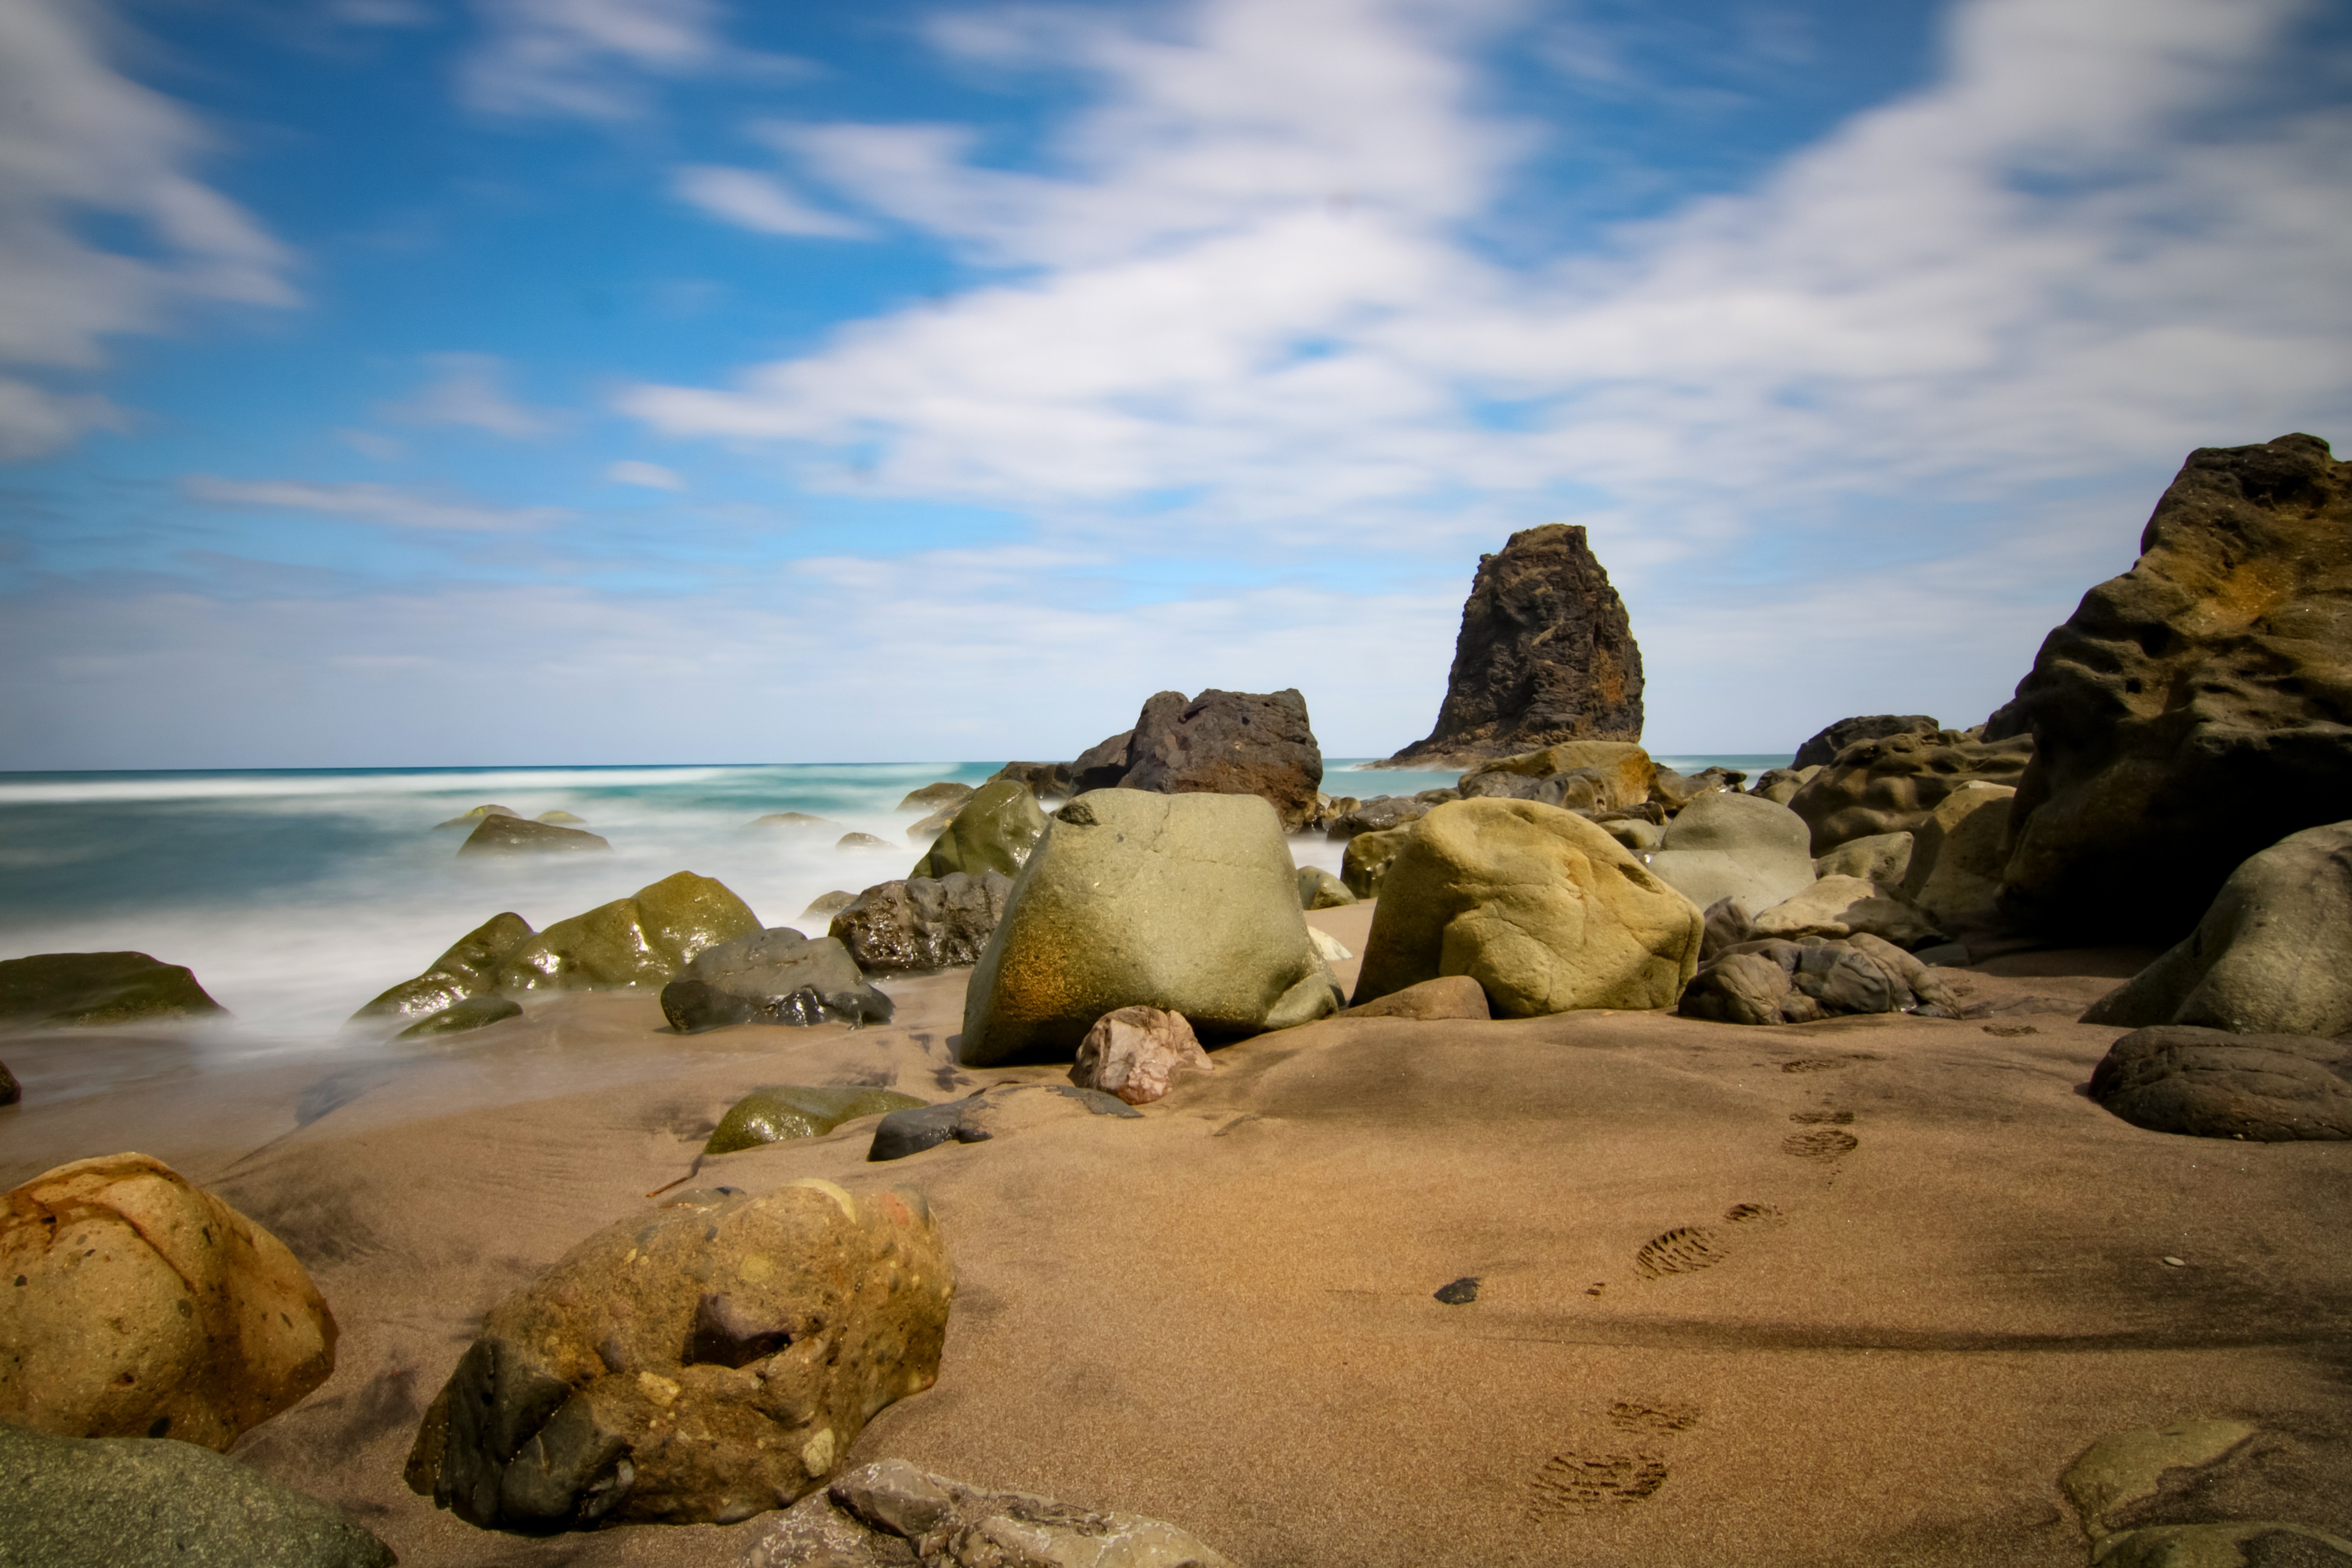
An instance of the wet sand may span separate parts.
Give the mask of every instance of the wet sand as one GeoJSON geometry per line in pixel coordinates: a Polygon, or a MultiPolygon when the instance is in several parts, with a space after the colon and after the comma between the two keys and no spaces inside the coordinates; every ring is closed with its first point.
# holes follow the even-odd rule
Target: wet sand
{"type": "MultiPolygon", "coordinates": [[[[2294,1517],[2340,1533],[2351,1529],[2352,1145],[2259,1145],[2151,1134],[2116,1120],[2082,1093],[2115,1031],[2072,1021],[2146,953],[2019,953],[1955,975],[1975,1018],[1872,1017],[1767,1030],[1615,1012],[1479,1024],[1339,1019],[1234,1045],[1139,1120],[1095,1116],[1058,1095],[1011,1095],[993,1140],[869,1166],[870,1118],[823,1138],[709,1159],[692,1184],[763,1190],[801,1176],[923,1188],[941,1217],[961,1282],[938,1387],[882,1412],[847,1458],[900,1457],[963,1479],[1171,1519],[1244,1564],[2084,1564],[2088,1550],[2055,1485],[2068,1462],[2105,1432],[2210,1415],[2296,1433],[2316,1480],[2294,1517]],[[1468,1276],[1477,1299],[1448,1306],[1432,1292],[1468,1276]]],[[[279,1063],[226,1075],[119,1069],[107,1091],[58,1103],[44,1086],[140,1043],[59,1037],[0,1043],[29,1100],[0,1121],[0,1174],[10,1185],[66,1159],[134,1147],[169,1161],[277,1232],[310,1266],[343,1331],[334,1378],[236,1449],[257,1468],[348,1508],[411,1564],[730,1564],[766,1526],[631,1528],[541,1541],[477,1531],[405,1490],[400,1473],[416,1422],[489,1305],[688,1169],[724,1108],[761,1083],[857,1081],[946,1100],[986,1082],[1062,1082],[1058,1066],[967,1072],[951,1064],[963,973],[898,983],[892,1026],[667,1036],[649,995],[561,997],[451,1045],[328,1067],[279,1063]]],[[[1309,917],[1360,951],[1369,908],[1309,917]]]]}

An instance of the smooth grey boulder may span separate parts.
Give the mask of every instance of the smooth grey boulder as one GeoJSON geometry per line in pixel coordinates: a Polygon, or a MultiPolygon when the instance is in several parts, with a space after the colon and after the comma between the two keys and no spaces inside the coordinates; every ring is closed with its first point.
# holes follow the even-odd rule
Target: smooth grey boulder
{"type": "Polygon", "coordinates": [[[2265,1142],[2352,1140],[2352,1041],[2274,1034],[2243,1034],[2185,1026],[2159,1026],[2137,1030],[2116,1041],[2092,1075],[2090,1096],[2122,1119],[2152,1131],[2265,1142]]]}
{"type": "Polygon", "coordinates": [[[1704,910],[1722,898],[1736,898],[1759,911],[1798,895],[1816,880],[1808,828],[1793,811],[1770,800],[1718,789],[1695,795],[1665,827],[1662,847],[1645,858],[1651,871],[1704,910]]]}
{"type": "Polygon", "coordinates": [[[1005,910],[1013,884],[1011,878],[992,868],[975,877],[956,871],[938,879],[917,877],[871,886],[831,917],[829,934],[845,945],[860,968],[870,973],[920,972],[973,964],[1005,910]]]}
{"type": "Polygon", "coordinates": [[[854,1026],[888,1022],[893,1011],[890,1000],[869,985],[846,947],[831,937],[812,940],[790,928],[774,928],[740,937],[698,953],[680,976],[664,986],[660,1000],[665,1016],[678,1033],[694,1033],[734,1024],[803,1026],[838,1021],[854,1026]]]}
{"type": "Polygon", "coordinates": [[[979,1116],[986,1108],[982,1090],[961,1100],[892,1110],[878,1123],[866,1157],[869,1162],[887,1162],[909,1156],[950,1141],[966,1143],[989,1141],[993,1135],[979,1116]]]}
{"type": "Polygon", "coordinates": [[[2250,1033],[2332,1036],[2352,1031],[2352,821],[2296,832],[2248,859],[2230,876],[2192,933],[2084,1014],[2083,1022],[2132,1027],[2171,1023],[2250,1033]]]}
{"type": "Polygon", "coordinates": [[[190,1443],[163,1438],[67,1438],[0,1422],[0,1563],[21,1568],[384,1568],[397,1562],[393,1551],[339,1509],[272,1480],[238,1460],[190,1443]]]}
{"type": "Polygon", "coordinates": [[[1157,794],[1122,788],[1084,795],[1060,809],[1014,884],[1010,906],[984,950],[969,984],[959,1060],[985,1066],[1038,1053],[1068,1059],[1097,1018],[1122,1006],[1147,1005],[1183,1014],[1204,1038],[1230,1038],[1307,1023],[1338,1010],[1339,988],[1308,934],[1283,826],[1272,805],[1256,795],[1157,794]]]}

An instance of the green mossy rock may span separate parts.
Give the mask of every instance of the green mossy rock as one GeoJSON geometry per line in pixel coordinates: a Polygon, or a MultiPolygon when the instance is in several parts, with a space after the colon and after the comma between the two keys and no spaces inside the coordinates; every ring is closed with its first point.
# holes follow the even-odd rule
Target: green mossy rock
{"type": "Polygon", "coordinates": [[[523,1010],[511,999],[493,994],[463,999],[400,1032],[396,1039],[425,1038],[469,1031],[520,1016],[523,1010]]]}
{"type": "Polygon", "coordinates": [[[1360,901],[1358,896],[1339,879],[1320,868],[1306,867],[1297,870],[1297,880],[1302,910],[1316,910],[1355,904],[1360,901]]]}
{"type": "Polygon", "coordinates": [[[558,809],[539,814],[533,820],[542,824],[568,825],[583,823],[584,819],[570,812],[558,809]]]}
{"type": "Polygon", "coordinates": [[[535,933],[520,916],[509,910],[497,915],[462,938],[418,975],[387,989],[352,1016],[352,1022],[379,1017],[418,1019],[435,1015],[466,999],[494,991],[500,963],[535,933]]]}
{"type": "Polygon", "coordinates": [[[459,856],[470,856],[610,850],[610,843],[599,835],[509,815],[484,817],[458,849],[459,856]]]}
{"type": "Polygon", "coordinates": [[[516,816],[520,815],[501,805],[487,804],[435,825],[434,832],[460,828],[471,829],[478,826],[483,818],[493,816],[516,816]]]}
{"type": "Polygon", "coordinates": [[[908,876],[940,879],[958,870],[977,878],[988,869],[1016,877],[1045,830],[1045,816],[1029,789],[1009,779],[996,779],[982,786],[966,802],[929,851],[908,876]]]}
{"type": "Polygon", "coordinates": [[[722,1154],[766,1143],[822,1135],[848,1121],[921,1106],[927,1102],[892,1090],[854,1085],[782,1085],[760,1088],[731,1107],[704,1146],[706,1154],[722,1154]]]}
{"type": "Polygon", "coordinates": [[[943,807],[960,806],[976,793],[974,786],[959,783],[941,781],[919,788],[908,794],[898,805],[898,811],[915,810],[929,813],[943,807]]]}
{"type": "Polygon", "coordinates": [[[1391,864],[1408,841],[1412,829],[1412,822],[1398,827],[1360,833],[1349,840],[1342,859],[1341,879],[1344,886],[1360,900],[1376,898],[1381,882],[1391,864]]]}
{"type": "Polygon", "coordinates": [[[829,819],[800,812],[782,812],[764,815],[752,820],[751,826],[768,829],[801,832],[839,830],[843,825],[829,819]]]}
{"type": "Polygon", "coordinates": [[[41,953],[0,963],[0,1025],[37,1027],[108,1026],[159,1019],[226,1016],[226,1011],[206,994],[187,967],[162,963],[143,952],[41,953]]]}
{"type": "Polygon", "coordinates": [[[682,871],[619,900],[551,925],[502,959],[495,986],[502,992],[658,987],[677,978],[697,953],[762,929],[753,912],[722,883],[682,871]]]}

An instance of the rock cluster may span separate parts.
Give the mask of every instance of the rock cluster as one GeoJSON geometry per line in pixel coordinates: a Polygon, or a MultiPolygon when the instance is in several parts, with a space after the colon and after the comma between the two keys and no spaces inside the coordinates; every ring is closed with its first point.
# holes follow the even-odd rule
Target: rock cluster
{"type": "Polygon", "coordinates": [[[1908,731],[1849,745],[1792,795],[1788,805],[1809,824],[1812,853],[1819,857],[1853,839],[1894,832],[1917,832],[1946,797],[1970,782],[2016,787],[2033,754],[2033,741],[2025,735],[1990,742],[1950,730],[1922,735],[1908,731]]]}
{"type": "Polygon", "coordinates": [[[1902,733],[1936,737],[1943,728],[1935,718],[1924,715],[1881,715],[1854,716],[1837,721],[1811,737],[1798,748],[1790,764],[1791,771],[1831,763],[1844,748],[1856,742],[1877,740],[1902,733]]]}
{"type": "Polygon", "coordinates": [[[1959,1005],[1932,970],[1898,947],[1866,933],[1841,940],[1810,937],[1794,940],[1769,939],[1732,945],[1701,969],[1681,997],[1679,1012],[1685,1016],[1744,1025],[1809,1022],[1835,1016],[1902,1012],[1945,1017],[1958,1016],[1959,1005]]]}

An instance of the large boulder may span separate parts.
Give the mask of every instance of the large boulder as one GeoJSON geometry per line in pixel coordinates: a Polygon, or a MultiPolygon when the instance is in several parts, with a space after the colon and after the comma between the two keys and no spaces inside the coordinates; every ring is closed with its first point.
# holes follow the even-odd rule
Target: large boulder
{"type": "Polygon", "coordinates": [[[279,1484],[236,1459],[184,1443],[131,1438],[73,1439],[0,1423],[0,1562],[23,1568],[393,1568],[395,1553],[340,1510],[279,1484]]]}
{"type": "Polygon", "coordinates": [[[2192,1025],[2247,1033],[2332,1036],[2352,1032],[2352,821],[2297,832],[2248,859],[2228,879],[2192,933],[2084,1014],[2084,1022],[2126,1027],[2168,1024],[2192,1025]]]}
{"type": "Polygon", "coordinates": [[[1071,793],[1086,793],[1094,789],[1114,787],[1122,780],[1132,764],[1131,745],[1134,732],[1132,729],[1115,734],[1086,751],[1066,766],[1071,793]]]}
{"type": "Polygon", "coordinates": [[[1068,1059],[1097,1019],[1122,1006],[1147,1005],[1183,1014],[1204,1037],[1228,1038],[1309,1022],[1338,1008],[1338,986],[1309,937],[1281,823],[1269,804],[1254,795],[1159,795],[1115,788],[1089,793],[1062,807],[1016,882],[1011,903],[971,978],[958,1056],[967,1065],[987,1065],[1040,1053],[1068,1059]]]}
{"type": "Polygon", "coordinates": [[[0,963],[0,1027],[100,1026],[167,1019],[225,1016],[227,1012],[205,993],[187,967],[163,963],[142,952],[116,952],[37,954],[0,963]]]}
{"type": "Polygon", "coordinates": [[[1384,875],[1352,1002],[1358,1005],[1441,976],[1466,975],[1481,984],[1497,1017],[1523,1017],[1590,1007],[1658,1008],[1669,1006],[1696,969],[1702,926],[1701,911],[1599,826],[1573,813],[1528,801],[1476,799],[1442,805],[1404,832],[1407,838],[1384,875]]]}
{"type": "Polygon", "coordinates": [[[2333,460],[2326,442],[2297,433],[2258,446],[2194,451],[2154,510],[2133,569],[2090,590],[2071,619],[2050,634],[2019,689],[2009,721],[2032,732],[2035,761],[2018,783],[2002,905],[2017,920],[2075,940],[2174,941],[2189,931],[2240,862],[2289,833],[2344,818],[2352,793],[2352,465],[2333,460]]]}
{"type": "Polygon", "coordinates": [[[973,964],[1006,909],[1013,884],[1010,876],[991,869],[974,877],[955,871],[939,879],[914,878],[870,886],[832,917],[828,933],[845,946],[864,972],[878,973],[929,971],[973,964]]]}
{"type": "Polygon", "coordinates": [[[1315,814],[1323,770],[1321,752],[1310,727],[1305,698],[1295,688],[1266,694],[1232,692],[1211,689],[1188,700],[1180,691],[1162,691],[1145,701],[1129,743],[1129,764],[1118,787],[1165,794],[1207,793],[1259,796],[1274,806],[1286,834],[1303,831],[1315,814]]]}
{"type": "Polygon", "coordinates": [[[1601,807],[1610,810],[1634,807],[1650,798],[1660,770],[1643,746],[1629,741],[1569,741],[1531,751],[1496,757],[1477,763],[1462,775],[1461,789],[1465,798],[1507,794],[1501,785],[1506,775],[1541,780],[1589,773],[1601,787],[1601,807]]]}
{"type": "Polygon", "coordinates": [[[1944,933],[1923,911],[1895,889],[1858,878],[1835,875],[1814,882],[1793,898],[1758,912],[1749,923],[1751,938],[1816,936],[1843,939],[1862,931],[1907,950],[1942,940],[1944,933]]]}
{"type": "Polygon", "coordinates": [[[430,1017],[463,1002],[496,993],[502,962],[536,933],[519,914],[509,911],[498,914],[457,941],[420,974],[389,988],[353,1014],[352,1022],[378,1018],[416,1020],[430,1017]]]}
{"type": "Polygon", "coordinates": [[[1661,848],[1646,857],[1650,870],[1703,909],[1724,898],[1737,898],[1754,910],[1764,909],[1797,896],[1816,880],[1807,826],[1790,808],[1764,798],[1719,789],[1695,795],[1665,827],[1661,848]]]}
{"type": "Polygon", "coordinates": [[[1937,719],[1924,715],[1880,715],[1850,717],[1834,722],[1810,738],[1797,750],[1790,767],[1794,770],[1831,763],[1847,745],[1906,733],[1926,736],[1937,736],[1942,728],[1937,719]]]}
{"type": "Polygon", "coordinates": [[[1642,659],[1622,603],[1590,547],[1583,526],[1552,524],[1513,533],[1500,553],[1482,555],[1464,611],[1445,697],[1432,734],[1396,753],[1396,763],[1467,762],[1528,751],[1568,740],[1639,741],[1643,721],[1642,659]]]}
{"type": "Polygon", "coordinates": [[[720,1191],[694,1191],[589,1237],[527,1289],[495,1307],[422,1421],[407,1466],[408,1485],[476,1525],[540,1531],[620,1522],[734,1522],[789,1504],[823,1483],[873,1414],[935,1382],[954,1286],[938,1226],[920,1195],[902,1188],[859,1196],[812,1177],[757,1197],[720,1191]]]}
{"type": "Polygon", "coordinates": [[[73,1437],[164,1436],[224,1450],[243,1432],[290,1406],[326,1380],[333,1368],[337,1325],[300,1263],[268,1231],[148,1155],[124,1153],[79,1161],[53,1169],[7,1194],[0,1207],[0,1421],[73,1437]]]}
{"type": "Polygon", "coordinates": [[[664,986],[659,1001],[671,1027],[683,1035],[738,1024],[805,1026],[835,1021],[854,1026],[888,1022],[894,1011],[890,1000],[870,985],[846,948],[830,936],[813,940],[790,928],[777,928],[734,939],[695,955],[680,976],[664,986]]]}
{"type": "Polygon", "coordinates": [[[1034,794],[1017,782],[999,777],[983,785],[960,807],[947,827],[908,874],[910,878],[940,879],[958,872],[975,877],[992,871],[1010,877],[1017,874],[1045,829],[1045,818],[1034,794]]]}
{"type": "Polygon", "coordinates": [[[1934,810],[1951,792],[1973,781],[2017,786],[2032,754],[2032,738],[2021,735],[1993,742],[1947,730],[1933,736],[1905,732],[1850,745],[1803,785],[1787,804],[1810,826],[1811,852],[1819,857],[1853,839],[1893,832],[1918,832],[1934,810]]]}
{"type": "Polygon", "coordinates": [[[496,979],[497,988],[508,993],[660,986],[677,977],[698,952],[762,929],[751,910],[720,882],[689,872],[680,872],[583,914],[555,922],[520,944],[502,959],[496,979]]]}
{"type": "Polygon", "coordinates": [[[1681,998],[1678,1010],[1683,1016],[1741,1025],[1802,1023],[1837,1016],[1908,1012],[1928,1016],[1958,1017],[1959,1003],[1932,970],[1899,948],[1868,934],[1857,933],[1843,940],[1814,937],[1759,940],[1732,946],[1703,966],[1681,998]]]}
{"type": "Polygon", "coordinates": [[[2015,790],[2008,786],[1976,781],[1962,785],[1941,801],[1918,830],[1901,883],[1905,895],[1947,925],[1992,920],[2006,859],[2006,837],[2015,790]]]}
{"type": "Polygon", "coordinates": [[[459,856],[577,851],[610,851],[610,843],[599,835],[554,824],[503,815],[488,815],[484,817],[458,847],[459,856]]]}
{"type": "Polygon", "coordinates": [[[2125,1121],[2153,1131],[2266,1142],[2352,1139],[2352,1041],[2280,1034],[2239,1034],[2207,1027],[2160,1026],[2138,1029],[2118,1039],[2094,1070],[2090,1096],[2125,1121]]]}

